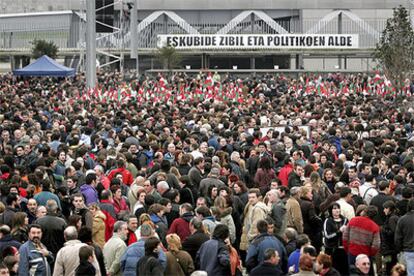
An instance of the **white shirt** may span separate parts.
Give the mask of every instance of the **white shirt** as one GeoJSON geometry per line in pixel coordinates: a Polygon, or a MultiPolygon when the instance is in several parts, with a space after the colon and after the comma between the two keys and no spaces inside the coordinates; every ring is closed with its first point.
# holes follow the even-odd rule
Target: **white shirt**
{"type": "Polygon", "coordinates": [[[359,187],[359,191],[360,195],[367,205],[369,205],[373,197],[376,197],[374,196],[378,195],[378,190],[377,192],[376,186],[370,183],[367,182],[365,183],[359,187]]]}
{"type": "Polygon", "coordinates": [[[355,211],[352,205],[345,201],[345,199],[341,198],[336,202],[340,205],[341,215],[348,219],[349,222],[353,217],[355,217],[355,211]]]}

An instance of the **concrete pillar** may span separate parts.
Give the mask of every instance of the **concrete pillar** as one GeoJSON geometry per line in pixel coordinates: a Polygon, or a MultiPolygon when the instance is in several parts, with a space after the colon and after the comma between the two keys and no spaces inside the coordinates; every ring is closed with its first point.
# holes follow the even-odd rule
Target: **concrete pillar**
{"type": "Polygon", "coordinates": [[[202,56],[202,68],[205,69],[210,69],[210,56],[207,54],[203,53],[202,56]]]}
{"type": "MultiPolygon", "coordinates": [[[[338,15],[338,34],[342,34],[342,13],[341,11],[338,15]]],[[[338,57],[338,63],[339,69],[342,69],[342,58],[340,54],[338,57]]]]}
{"type": "MultiPolygon", "coordinates": [[[[297,54],[296,59],[296,69],[300,69],[304,68],[303,54],[297,54]]],[[[303,25],[303,9],[299,10],[299,18],[300,22],[299,27],[300,27],[299,32],[302,33],[303,33],[304,26],[303,25]]]]}
{"type": "Polygon", "coordinates": [[[168,34],[168,17],[165,13],[163,16],[163,22],[164,34],[168,34]]]}
{"type": "Polygon", "coordinates": [[[201,68],[199,69],[204,69],[204,54],[201,54],[200,59],[201,57],[201,67],[200,65],[201,68]]]}
{"type": "Polygon", "coordinates": [[[94,88],[96,84],[96,37],[96,18],[95,1],[86,1],[87,5],[86,18],[86,74],[87,88],[94,88]]]}
{"type": "MultiPolygon", "coordinates": [[[[254,34],[255,28],[254,29],[255,21],[255,16],[253,12],[250,16],[251,26],[251,33],[254,34]]],[[[255,70],[256,69],[255,62],[255,57],[250,57],[250,68],[251,70],[255,70]]],[[[252,74],[255,75],[255,72],[252,74]]]]}
{"type": "Polygon", "coordinates": [[[11,70],[13,70],[17,69],[16,67],[15,56],[12,56],[11,54],[10,59],[10,64],[11,70]]]}
{"type": "Polygon", "coordinates": [[[297,54],[295,57],[295,69],[299,70],[302,69],[303,69],[303,55],[301,54],[297,54]]]}

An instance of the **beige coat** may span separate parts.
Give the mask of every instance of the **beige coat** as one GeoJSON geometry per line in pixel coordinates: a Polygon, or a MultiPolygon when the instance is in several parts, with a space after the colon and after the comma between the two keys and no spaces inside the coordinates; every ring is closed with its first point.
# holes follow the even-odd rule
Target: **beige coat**
{"type": "Polygon", "coordinates": [[[92,237],[93,242],[98,245],[102,250],[105,244],[105,223],[106,217],[104,213],[99,210],[98,210],[93,217],[92,237]]]}
{"type": "MultiPolygon", "coordinates": [[[[78,240],[70,240],[65,243],[63,247],[59,250],[56,257],[53,275],[66,276],[74,276],[76,268],[79,266],[79,249],[87,244],[81,242],[78,240]]],[[[96,270],[96,275],[101,275],[98,263],[95,258],[93,264],[96,270]]]]}
{"type": "Polygon", "coordinates": [[[103,249],[103,253],[104,257],[105,265],[107,272],[112,276],[122,275],[120,264],[120,260],[122,255],[123,255],[127,248],[125,241],[122,240],[117,233],[114,233],[111,239],[108,240],[103,249]]]}
{"type": "Polygon", "coordinates": [[[291,197],[287,200],[286,205],[287,223],[287,227],[290,227],[295,228],[299,235],[303,233],[303,221],[301,209],[299,202],[298,202],[295,198],[291,197]]]}
{"type": "Polygon", "coordinates": [[[256,225],[259,220],[263,220],[267,217],[268,210],[267,206],[263,202],[259,201],[256,205],[253,206],[249,204],[246,207],[244,212],[245,216],[243,226],[243,230],[241,239],[240,250],[247,250],[250,243],[258,234],[256,225]]]}

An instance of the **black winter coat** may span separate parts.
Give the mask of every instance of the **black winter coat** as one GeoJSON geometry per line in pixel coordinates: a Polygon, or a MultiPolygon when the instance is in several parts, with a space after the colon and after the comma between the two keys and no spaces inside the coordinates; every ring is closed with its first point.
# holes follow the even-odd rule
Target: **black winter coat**
{"type": "Polygon", "coordinates": [[[327,271],[324,275],[325,276],[338,276],[342,275],[335,269],[333,268],[329,268],[331,269],[327,271]]]}
{"type": "Polygon", "coordinates": [[[86,261],[81,261],[75,272],[75,276],[94,276],[96,273],[96,271],[94,267],[90,262],[86,261]]]}
{"type": "Polygon", "coordinates": [[[296,171],[293,171],[289,174],[288,179],[288,188],[291,189],[293,187],[298,187],[302,186],[302,181],[300,177],[294,172],[296,171]]]}
{"type": "Polygon", "coordinates": [[[399,219],[397,225],[395,233],[395,240],[394,238],[396,250],[401,251],[405,251],[414,252],[414,226],[413,228],[414,222],[414,210],[412,210],[408,212],[404,216],[399,219]]]}
{"type": "Polygon", "coordinates": [[[164,269],[157,257],[153,256],[145,255],[144,257],[140,258],[137,264],[136,275],[139,276],[163,276],[164,274],[164,269]]]}
{"type": "Polygon", "coordinates": [[[313,202],[306,198],[301,198],[299,202],[300,204],[303,220],[304,233],[308,235],[311,240],[317,239],[318,235],[321,233],[322,223],[321,219],[317,216],[313,202]]]}
{"type": "Polygon", "coordinates": [[[376,216],[374,218],[374,222],[375,222],[380,226],[382,226],[383,225],[386,218],[384,211],[383,205],[385,202],[390,200],[395,201],[394,197],[386,194],[382,192],[379,193],[379,194],[373,197],[370,203],[370,205],[376,206],[378,210],[378,212],[376,216]]]}
{"type": "Polygon", "coordinates": [[[284,275],[283,273],[278,266],[270,264],[270,263],[263,262],[263,263],[258,266],[251,271],[249,275],[252,276],[256,276],[273,275],[275,276],[284,275]]]}
{"type": "Polygon", "coordinates": [[[202,244],[210,239],[210,237],[206,234],[202,232],[194,232],[196,233],[190,235],[183,243],[182,245],[182,249],[188,252],[192,258],[195,263],[197,251],[199,250],[202,244]]]}
{"type": "Polygon", "coordinates": [[[334,221],[333,217],[329,217],[324,221],[323,228],[323,239],[325,247],[330,248],[337,248],[341,246],[342,246],[342,234],[343,234],[339,229],[343,226],[347,225],[348,221],[345,217],[341,216],[341,221],[334,221]]]}
{"type": "Polygon", "coordinates": [[[66,227],[66,223],[64,219],[63,219],[55,215],[49,214],[45,216],[37,219],[35,223],[39,224],[42,228],[42,237],[41,241],[47,248],[49,250],[56,256],[57,252],[63,247],[65,241],[63,233],[66,227]]]}
{"type": "Polygon", "coordinates": [[[381,236],[381,246],[380,251],[382,255],[394,255],[398,254],[398,252],[395,247],[394,240],[395,232],[397,224],[399,218],[396,214],[392,213],[386,217],[384,224],[382,225],[380,234],[381,236]]]}

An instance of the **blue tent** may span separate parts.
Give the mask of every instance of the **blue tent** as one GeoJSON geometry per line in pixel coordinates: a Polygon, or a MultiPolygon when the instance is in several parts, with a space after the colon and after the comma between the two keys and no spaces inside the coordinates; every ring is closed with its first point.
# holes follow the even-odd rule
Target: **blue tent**
{"type": "Polygon", "coordinates": [[[57,63],[57,62],[46,55],[45,55],[36,60],[36,61],[21,69],[14,70],[13,73],[20,76],[51,76],[60,77],[75,76],[75,69],[66,67],[57,63]]]}

